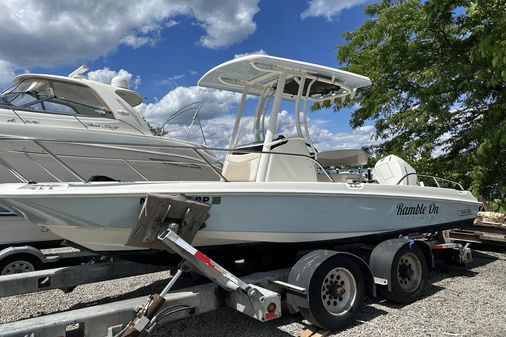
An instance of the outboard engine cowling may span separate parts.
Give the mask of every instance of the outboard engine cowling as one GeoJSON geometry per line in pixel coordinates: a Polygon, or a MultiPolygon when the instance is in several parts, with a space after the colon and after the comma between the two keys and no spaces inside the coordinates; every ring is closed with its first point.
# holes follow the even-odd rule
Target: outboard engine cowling
{"type": "Polygon", "coordinates": [[[394,155],[390,155],[379,160],[376,164],[372,172],[373,178],[382,184],[396,185],[404,176],[404,179],[398,185],[418,185],[418,180],[415,169],[402,159],[394,155]],[[407,176],[405,175],[410,174],[407,176]]]}

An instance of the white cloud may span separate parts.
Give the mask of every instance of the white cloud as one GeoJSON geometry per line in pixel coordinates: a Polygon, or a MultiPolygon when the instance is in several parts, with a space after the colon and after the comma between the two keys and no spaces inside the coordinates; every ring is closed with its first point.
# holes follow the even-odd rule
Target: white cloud
{"type": "Polygon", "coordinates": [[[206,35],[202,36],[200,42],[203,45],[210,48],[218,48],[227,46],[242,40],[252,33],[256,30],[256,24],[253,20],[253,17],[259,10],[258,4],[259,0],[218,0],[208,1],[192,0],[192,13],[206,31],[206,35]]]}
{"type": "MultiPolygon", "coordinates": [[[[233,126],[235,119],[234,115],[229,114],[227,115],[218,117],[202,121],[202,128],[207,142],[207,146],[217,148],[227,148],[230,139],[233,126]]],[[[186,135],[189,127],[188,123],[184,124],[172,124],[165,130],[168,131],[166,137],[168,137],[183,140],[185,139],[198,144],[203,144],[203,140],[198,125],[194,125],[186,139],[186,135]]],[[[218,152],[219,157],[223,157],[223,152],[220,156],[218,152]]]]}
{"type": "Polygon", "coordinates": [[[309,17],[316,17],[323,16],[329,21],[336,17],[344,10],[366,2],[368,0],[309,0],[309,6],[306,10],[301,13],[301,18],[305,19],[309,17]]]}
{"type": "Polygon", "coordinates": [[[178,85],[177,81],[182,79],[186,77],[186,74],[176,74],[178,75],[173,75],[159,81],[159,84],[165,86],[170,86],[174,88],[178,87],[178,85]]]}
{"type": "Polygon", "coordinates": [[[333,132],[327,129],[321,127],[316,124],[310,127],[310,130],[313,141],[320,151],[341,148],[360,148],[364,146],[368,146],[378,144],[378,140],[373,140],[373,137],[375,130],[374,126],[369,125],[360,127],[347,132],[333,132]]]}
{"type": "Polygon", "coordinates": [[[177,80],[181,79],[185,77],[185,74],[180,74],[176,75],[168,77],[168,80],[177,80]]]}
{"type": "Polygon", "coordinates": [[[145,25],[138,30],[136,30],[131,34],[126,36],[120,40],[120,43],[131,47],[135,49],[140,47],[146,45],[154,46],[160,40],[161,36],[161,30],[164,28],[169,28],[174,26],[178,24],[178,22],[174,20],[169,19],[162,25],[154,23],[148,24],[145,25]]]}
{"type": "MultiPolygon", "coordinates": [[[[150,124],[154,126],[161,126],[170,115],[188,104],[196,102],[202,102],[203,104],[199,115],[202,120],[223,116],[230,113],[230,109],[240,101],[240,95],[230,92],[194,86],[190,87],[178,87],[168,93],[156,103],[142,104],[138,107],[139,111],[150,124]]],[[[191,113],[186,115],[174,122],[175,123],[187,124],[191,119],[191,113]]]]}
{"type": "Polygon", "coordinates": [[[121,68],[119,71],[110,70],[108,67],[104,67],[104,68],[93,71],[88,72],[88,78],[91,80],[96,81],[107,84],[111,84],[111,82],[114,77],[118,77],[127,81],[132,89],[137,89],[141,83],[141,78],[138,74],[132,82],[133,75],[129,72],[121,68]]]}
{"type": "Polygon", "coordinates": [[[0,60],[0,91],[6,89],[12,85],[12,81],[16,75],[15,66],[7,62],[0,60]]]}
{"type": "Polygon", "coordinates": [[[233,0],[200,1],[172,0],[112,1],[48,0],[27,0],[23,1],[5,0],[2,4],[2,25],[0,25],[0,45],[8,47],[0,48],[0,59],[20,67],[64,65],[105,56],[122,44],[135,48],[145,45],[153,45],[159,40],[163,29],[177,24],[177,20],[183,17],[193,19],[205,32],[199,41],[204,47],[215,48],[225,47],[242,40],[255,31],[256,27],[253,17],[259,11],[258,0],[237,1],[233,0]]]}
{"type": "Polygon", "coordinates": [[[268,55],[268,54],[265,50],[261,49],[259,50],[247,53],[243,53],[237,54],[234,55],[234,59],[235,59],[246,56],[251,55],[268,55]]]}
{"type": "MultiPolygon", "coordinates": [[[[354,148],[358,149],[362,147],[379,143],[372,139],[374,132],[374,126],[364,126],[348,132],[334,132],[324,127],[326,121],[317,119],[308,121],[311,138],[316,148],[321,151],[343,148],[354,148]]],[[[219,118],[206,120],[202,122],[207,141],[210,146],[219,147],[227,147],[235,119],[234,115],[230,114],[219,118]]],[[[285,110],[280,112],[278,116],[278,131],[276,135],[282,135],[286,137],[291,137],[296,136],[296,129],[293,115],[285,110]]],[[[246,144],[254,142],[253,127],[254,119],[250,116],[242,118],[240,131],[238,136],[239,140],[239,144],[246,144]]],[[[197,142],[201,142],[201,138],[196,129],[191,132],[189,140],[197,142]]],[[[264,123],[268,124],[268,117],[264,123]]],[[[184,129],[184,136],[186,133],[186,129],[184,129]]]]}

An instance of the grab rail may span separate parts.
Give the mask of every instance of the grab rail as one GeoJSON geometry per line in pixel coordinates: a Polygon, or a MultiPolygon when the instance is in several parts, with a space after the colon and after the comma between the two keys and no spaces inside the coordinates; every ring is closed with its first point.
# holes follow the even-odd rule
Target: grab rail
{"type": "MultiPolygon", "coordinates": [[[[88,128],[76,115],[60,113],[52,111],[48,111],[40,112],[42,111],[26,108],[22,108],[21,111],[50,114],[55,115],[68,116],[72,117],[77,121],[86,129],[88,129],[88,128]]],[[[8,104],[4,104],[0,103],[0,105],[7,105],[12,113],[24,124],[28,124],[27,123],[16,110],[12,105],[8,104]]]]}
{"type": "MultiPolygon", "coordinates": [[[[44,111],[27,108],[18,109],[21,107],[15,107],[22,112],[36,113],[40,113],[41,116],[46,115],[51,115],[60,116],[71,117],[86,129],[90,129],[86,124],[87,120],[81,120],[81,118],[102,118],[108,120],[113,120],[133,129],[142,135],[147,133],[143,131],[138,127],[140,126],[135,126],[125,120],[114,118],[109,118],[76,114],[72,114],[62,113],[57,111],[43,110],[44,111]]],[[[8,104],[4,104],[0,103],[0,107],[3,106],[8,106],[10,110],[23,124],[28,124],[13,106],[8,104]]],[[[135,118],[140,124],[137,117],[129,111],[122,102],[118,101],[126,110],[129,114],[135,118]]]]}
{"type": "Polygon", "coordinates": [[[82,177],[74,170],[69,166],[63,162],[59,157],[52,152],[45,146],[41,144],[41,140],[33,140],[34,143],[39,146],[45,151],[54,159],[60,164],[64,167],[70,172],[77,178],[81,181],[83,182],[87,179],[85,179],[82,177]]]}
{"type": "Polygon", "coordinates": [[[416,173],[417,172],[412,173],[407,173],[395,184],[398,185],[409,176],[414,175],[420,176],[423,177],[432,178],[436,184],[439,188],[441,187],[438,181],[439,180],[448,182],[456,185],[462,190],[464,190],[463,186],[460,183],[450,180],[431,175],[416,173]]]}

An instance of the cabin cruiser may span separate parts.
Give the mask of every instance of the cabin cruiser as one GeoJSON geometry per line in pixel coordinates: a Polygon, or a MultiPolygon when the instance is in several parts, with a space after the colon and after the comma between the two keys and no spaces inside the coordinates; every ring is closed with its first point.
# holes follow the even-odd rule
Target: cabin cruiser
{"type": "MultiPolygon", "coordinates": [[[[207,180],[217,180],[213,167],[221,168],[221,164],[210,151],[203,148],[197,154],[192,143],[154,135],[139,113],[132,108],[142,103],[143,97],[138,93],[128,89],[128,83],[117,76],[110,85],[87,79],[84,74],[88,68],[83,65],[67,77],[61,76],[34,74],[22,74],[15,78],[13,86],[0,95],[0,183],[29,182],[62,182],[100,180],[136,181],[207,180]]],[[[18,243],[37,243],[57,240],[59,238],[44,227],[40,230],[16,217],[11,212],[1,209],[0,214],[1,244],[18,243]]],[[[194,112],[192,122],[197,118],[200,105],[194,104],[190,110],[194,112]]],[[[183,108],[167,119],[185,112],[183,108]]]]}
{"type": "Polygon", "coordinates": [[[472,224],[480,204],[470,192],[460,188],[446,188],[441,184],[446,180],[419,174],[406,162],[395,156],[388,156],[379,161],[369,174],[329,172],[329,168],[355,164],[362,165],[368,160],[361,150],[336,150],[319,153],[312,142],[307,121],[308,105],[314,101],[341,99],[352,96],[361,88],[370,85],[370,78],[325,66],[264,55],[251,55],[226,62],[207,72],[198,82],[200,86],[242,93],[242,99],[239,107],[222,169],[219,173],[220,181],[57,183],[11,184],[2,186],[0,190],[0,203],[33,223],[43,226],[72,242],[95,251],[113,251],[132,250],[139,247],[128,246],[129,237],[136,224],[146,195],[181,195],[210,205],[208,218],[191,243],[198,247],[253,244],[268,244],[272,245],[335,242],[380,235],[387,236],[405,235],[417,231],[433,231],[472,224]],[[253,144],[240,144],[239,129],[243,117],[246,98],[251,95],[258,97],[251,137],[253,144]],[[290,137],[278,136],[278,118],[282,101],[294,102],[296,135],[290,137]],[[427,186],[431,179],[437,186],[427,186]],[[270,106],[270,117],[265,117],[270,106]]]}
{"type": "Polygon", "coordinates": [[[86,79],[83,75],[84,68],[80,68],[67,77],[35,74],[23,74],[16,77],[14,86],[2,93],[0,104],[0,182],[39,182],[86,181],[95,176],[106,176],[113,180],[132,181],[208,180],[216,177],[206,160],[213,165],[222,166],[213,154],[204,150],[198,154],[191,148],[196,144],[153,135],[144,119],[133,108],[144,101],[140,94],[127,88],[128,84],[115,77],[110,85],[86,79]],[[171,150],[158,148],[169,145],[171,150]]]}

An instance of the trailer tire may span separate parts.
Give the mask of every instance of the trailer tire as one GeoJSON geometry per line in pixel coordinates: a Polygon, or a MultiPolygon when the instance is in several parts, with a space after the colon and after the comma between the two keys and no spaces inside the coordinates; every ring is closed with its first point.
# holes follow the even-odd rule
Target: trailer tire
{"type": "Polygon", "coordinates": [[[391,275],[391,291],[388,291],[387,287],[383,286],[378,288],[379,295],[394,302],[402,304],[409,304],[419,299],[423,294],[427,285],[427,278],[428,270],[425,256],[421,249],[416,245],[411,246],[405,245],[398,250],[392,262],[391,275]]]}
{"type": "Polygon", "coordinates": [[[315,269],[310,281],[308,294],[309,302],[309,308],[299,308],[300,312],[306,320],[315,325],[325,329],[335,330],[344,328],[352,324],[359,309],[362,305],[365,297],[365,278],[359,265],[345,256],[335,255],[327,260],[315,269]]]}
{"type": "Polygon", "coordinates": [[[17,254],[8,256],[0,262],[0,275],[7,275],[19,273],[29,272],[37,270],[42,269],[43,265],[42,261],[36,257],[29,254],[17,254]]]}

